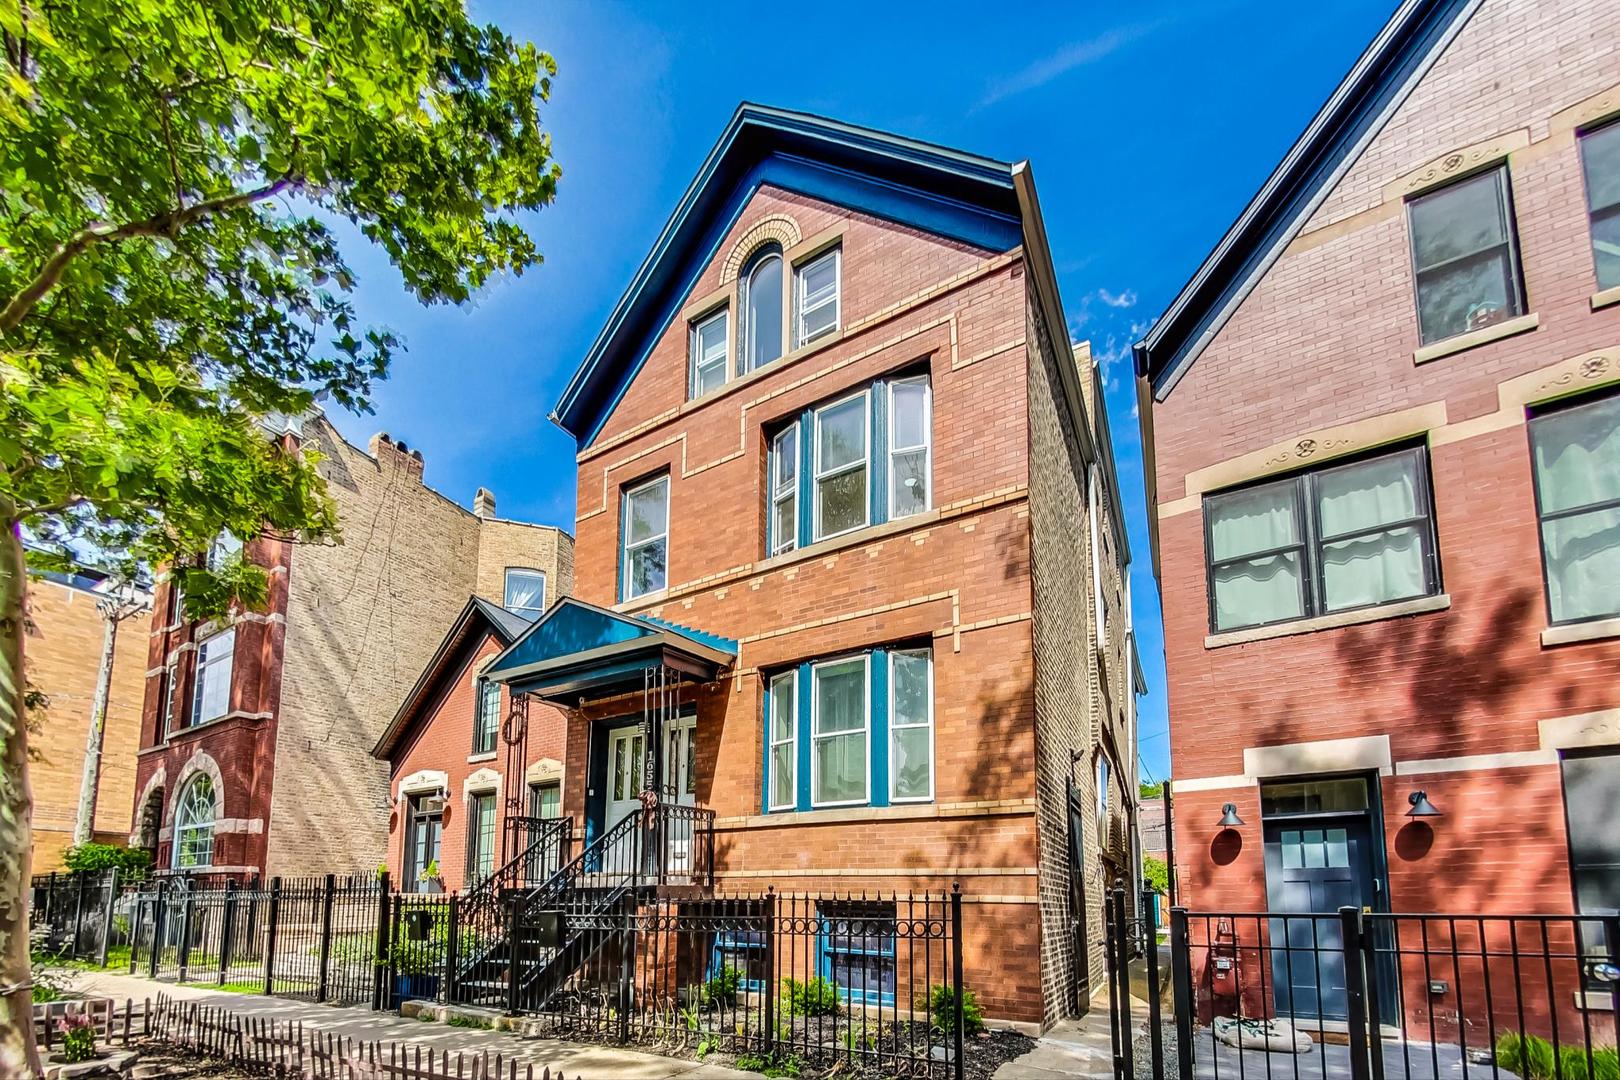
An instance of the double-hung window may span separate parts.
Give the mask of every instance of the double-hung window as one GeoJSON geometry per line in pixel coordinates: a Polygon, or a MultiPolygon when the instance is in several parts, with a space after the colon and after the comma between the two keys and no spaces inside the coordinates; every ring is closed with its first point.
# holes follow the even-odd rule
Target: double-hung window
{"type": "Polygon", "coordinates": [[[1568,623],[1620,616],[1620,396],[1619,392],[1595,400],[1587,399],[1536,414],[1529,422],[1549,619],[1553,624],[1568,623]]]}
{"type": "Polygon", "coordinates": [[[931,654],[927,649],[890,652],[889,693],[890,752],[889,757],[890,796],[892,802],[930,801],[933,797],[933,698],[931,654]]]}
{"type": "Polygon", "coordinates": [[[1620,288],[1620,121],[1615,121],[1584,134],[1580,139],[1590,217],[1590,224],[1598,289],[1620,288]]]}
{"type": "Polygon", "coordinates": [[[467,876],[469,884],[480,882],[489,876],[494,868],[496,817],[495,795],[492,791],[472,795],[469,801],[469,818],[467,876]]]}
{"type": "Polygon", "coordinates": [[[489,679],[479,678],[475,683],[476,697],[474,734],[472,754],[491,754],[495,749],[500,716],[500,684],[489,679]]]}
{"type": "Polygon", "coordinates": [[[199,645],[190,725],[200,724],[224,715],[229,711],[233,663],[235,628],[229,628],[206,639],[199,645]]]}
{"type": "Polygon", "coordinates": [[[861,656],[816,664],[811,667],[811,768],[812,806],[864,805],[869,799],[870,656],[861,656]]]}
{"type": "Polygon", "coordinates": [[[1408,205],[1421,341],[1425,344],[1483,328],[1524,313],[1523,291],[1507,168],[1503,165],[1410,199],[1408,205]]]}
{"type": "Polygon", "coordinates": [[[727,381],[728,365],[729,323],[727,310],[722,309],[693,325],[691,333],[691,372],[689,394],[691,398],[696,399],[723,385],[727,381]]]}
{"type": "Polygon", "coordinates": [[[796,271],[795,292],[796,319],[794,345],[799,347],[837,330],[840,320],[840,250],[835,248],[799,266],[796,271]]]}
{"type": "Polygon", "coordinates": [[[621,560],[622,576],[622,599],[629,600],[662,590],[667,584],[669,478],[666,474],[625,492],[624,498],[621,560]]]}
{"type": "Polygon", "coordinates": [[[797,672],[791,671],[776,676],[769,682],[768,761],[769,782],[767,808],[772,811],[793,809],[796,802],[797,776],[797,741],[796,734],[798,723],[797,672]]]}
{"type": "Polygon", "coordinates": [[[505,570],[504,585],[504,608],[517,613],[537,616],[544,612],[546,600],[546,574],[542,571],[524,568],[510,567],[505,570]]]}
{"type": "Polygon", "coordinates": [[[931,390],[926,376],[893,381],[888,384],[889,402],[888,419],[889,517],[895,519],[926,511],[930,506],[931,390]]]}
{"type": "Polygon", "coordinates": [[[769,464],[771,497],[769,525],[769,554],[775,555],[797,548],[799,526],[798,517],[799,460],[800,454],[800,423],[795,421],[772,438],[769,464]]]}
{"type": "Polygon", "coordinates": [[[783,316],[784,285],[782,255],[775,245],[771,245],[754,257],[747,272],[742,276],[739,294],[742,316],[739,374],[744,374],[774,361],[782,355],[785,332],[783,316]]]}
{"type": "Polygon", "coordinates": [[[1426,453],[1414,447],[1205,498],[1211,629],[1217,633],[1437,594],[1439,579],[1426,453]]]}
{"type": "Polygon", "coordinates": [[[868,477],[869,391],[862,392],[819,409],[814,414],[814,540],[821,540],[867,526],[869,519],[868,477]]]}
{"type": "Polygon", "coordinates": [[[206,559],[207,568],[211,571],[217,572],[223,569],[234,559],[239,559],[243,548],[243,543],[228,530],[223,530],[209,546],[206,559]]]}

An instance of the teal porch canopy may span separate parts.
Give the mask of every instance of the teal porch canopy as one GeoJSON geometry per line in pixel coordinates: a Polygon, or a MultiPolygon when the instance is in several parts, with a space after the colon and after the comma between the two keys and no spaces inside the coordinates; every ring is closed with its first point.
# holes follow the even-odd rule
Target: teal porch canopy
{"type": "Polygon", "coordinates": [[[485,673],[485,677],[508,685],[512,694],[530,694],[560,705],[573,706],[587,700],[643,688],[647,671],[662,668],[698,683],[712,681],[737,660],[737,641],[649,616],[620,614],[567,596],[555,602],[537,622],[499,654],[485,673]]]}

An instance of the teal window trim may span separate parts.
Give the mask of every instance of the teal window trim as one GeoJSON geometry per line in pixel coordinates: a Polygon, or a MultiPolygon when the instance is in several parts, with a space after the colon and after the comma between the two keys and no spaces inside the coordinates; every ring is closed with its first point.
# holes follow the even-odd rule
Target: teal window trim
{"type": "MultiPolygon", "coordinates": [[[[766,558],[820,542],[853,535],[867,529],[933,508],[932,397],[930,375],[925,373],[876,380],[858,389],[810,407],[769,433],[766,480],[766,558]],[[822,536],[816,534],[818,511],[817,486],[819,433],[818,416],[827,410],[864,395],[865,403],[867,513],[865,523],[822,536]],[[919,384],[926,388],[924,428],[925,442],[919,447],[895,447],[890,445],[891,413],[894,387],[919,384]],[[922,508],[903,515],[893,511],[891,494],[892,476],[897,455],[904,453],[914,454],[921,450],[926,464],[925,492],[922,508]],[[795,506],[796,537],[785,538],[776,534],[776,506],[788,496],[777,483],[779,454],[787,431],[796,429],[797,456],[795,506]]],[[[831,475],[854,470],[851,465],[831,475]]]]}
{"type": "Polygon", "coordinates": [[[768,677],[763,695],[760,809],[765,815],[865,807],[885,807],[895,804],[925,804],[935,800],[934,689],[933,653],[931,647],[898,649],[880,648],[804,662],[768,677]],[[818,804],[814,799],[813,755],[815,740],[814,706],[816,690],[814,680],[814,669],[858,658],[866,660],[867,791],[865,800],[818,804]],[[928,664],[928,714],[930,786],[927,797],[895,798],[892,789],[893,713],[892,670],[894,655],[924,656],[928,664]],[[777,696],[788,686],[793,687],[796,724],[792,742],[795,771],[793,804],[772,806],[772,722],[777,696]]]}
{"type": "Polygon", "coordinates": [[[834,986],[840,998],[846,1002],[871,1005],[892,1005],[895,1000],[894,991],[883,988],[881,976],[877,987],[863,981],[855,986],[839,982],[834,967],[834,954],[876,960],[890,969],[889,976],[897,979],[897,928],[895,904],[881,901],[834,901],[818,907],[817,960],[818,975],[834,986]],[[875,939],[877,948],[865,947],[875,939]],[[864,932],[858,934],[850,932],[858,928],[864,932]]]}

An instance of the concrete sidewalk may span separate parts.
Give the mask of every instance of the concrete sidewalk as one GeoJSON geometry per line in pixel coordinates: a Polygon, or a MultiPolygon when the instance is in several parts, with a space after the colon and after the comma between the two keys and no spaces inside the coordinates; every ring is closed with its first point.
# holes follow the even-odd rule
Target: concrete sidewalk
{"type": "Polygon", "coordinates": [[[508,1033],[422,1022],[364,1008],[330,1006],[259,995],[221,992],[200,987],[179,986],[115,972],[74,971],[74,988],[88,995],[140,1001],[164,994],[175,1000],[193,1000],[266,1019],[301,1022],[310,1030],[364,1040],[383,1040],[421,1047],[434,1053],[463,1051],[499,1053],[522,1064],[546,1065],[570,1078],[614,1080],[762,1080],[760,1074],[625,1049],[548,1039],[519,1038],[508,1033]]]}

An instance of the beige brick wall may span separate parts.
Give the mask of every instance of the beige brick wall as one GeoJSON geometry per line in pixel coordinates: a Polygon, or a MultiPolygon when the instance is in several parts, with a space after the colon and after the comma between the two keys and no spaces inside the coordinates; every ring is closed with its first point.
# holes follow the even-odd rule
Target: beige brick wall
{"type": "MultiPolygon", "coordinates": [[[[60,855],[72,843],[92,699],[96,684],[105,625],[96,608],[97,594],[47,580],[34,580],[29,586],[32,627],[24,642],[29,682],[50,699],[37,734],[30,736],[30,777],[34,800],[34,872],[61,869],[60,855]]],[[[94,831],[96,840],[123,843],[130,829],[150,615],[141,615],[120,623],[110,690],[94,831]]]]}
{"type": "Polygon", "coordinates": [[[292,560],[268,842],[267,873],[293,874],[370,869],[385,859],[390,794],[386,767],[369,753],[471,593],[502,602],[505,565],[534,566],[548,571],[548,591],[571,587],[572,539],[557,529],[481,519],[423,484],[421,456],[383,438],[373,438],[370,454],[346,443],[326,421],[311,422],[307,434],[322,455],[321,469],[338,504],[342,537],[337,544],[299,546],[292,560]]]}

